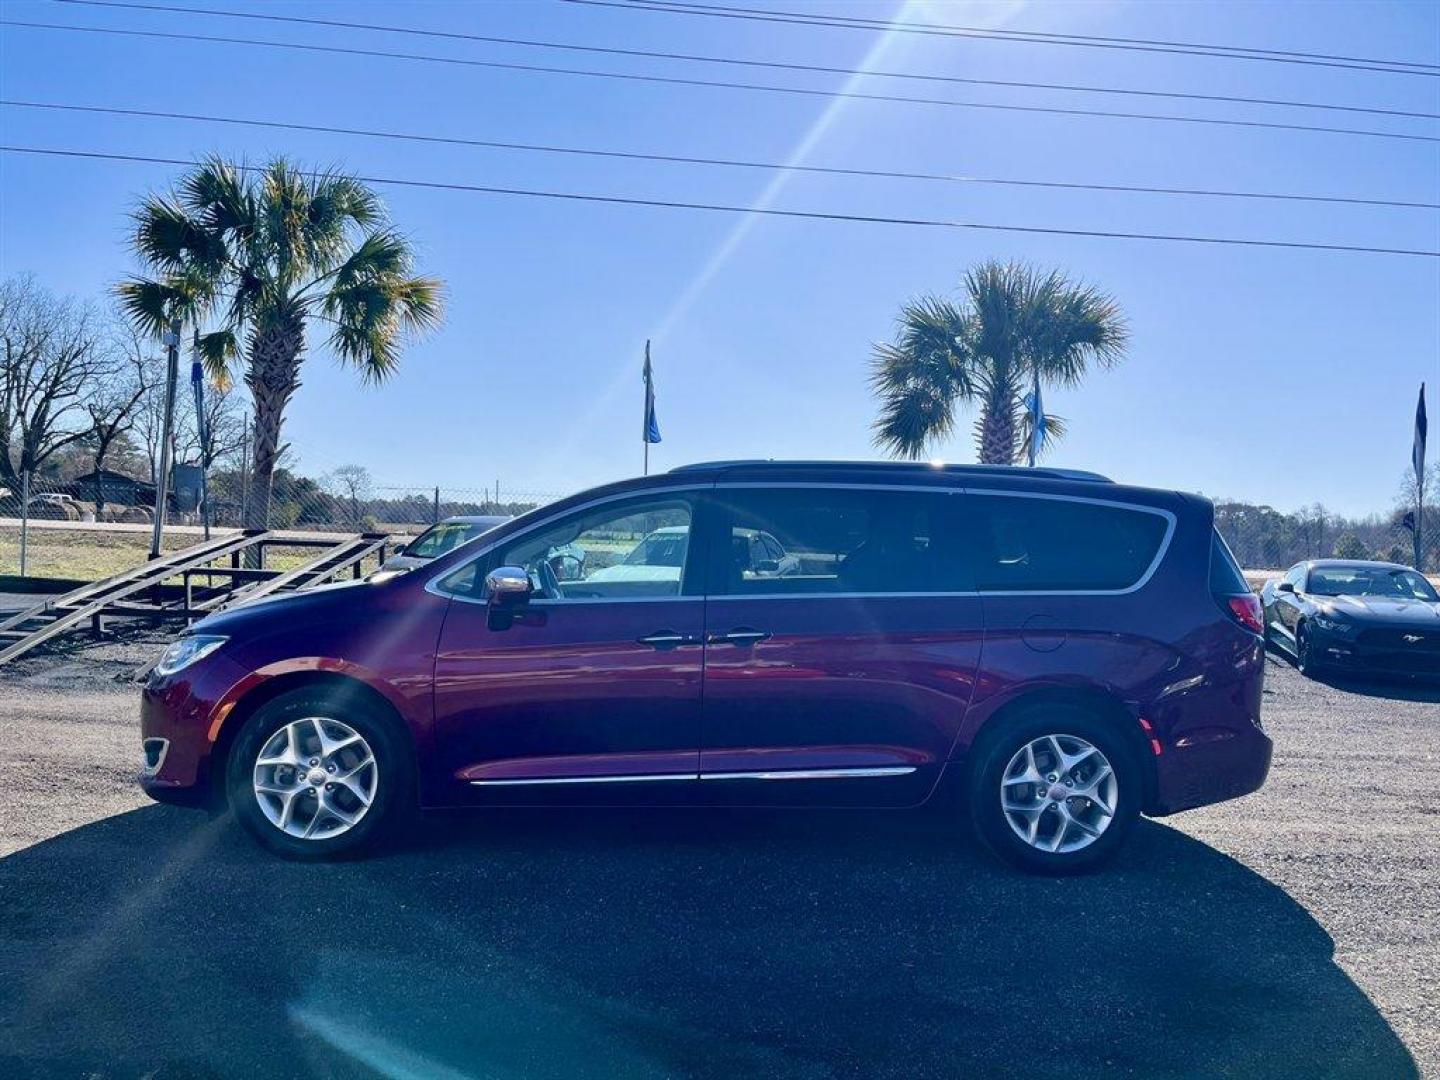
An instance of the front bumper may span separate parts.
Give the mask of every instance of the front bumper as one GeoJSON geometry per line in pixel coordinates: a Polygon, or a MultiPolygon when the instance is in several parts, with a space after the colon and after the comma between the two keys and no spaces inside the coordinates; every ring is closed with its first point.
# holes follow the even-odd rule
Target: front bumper
{"type": "Polygon", "coordinates": [[[215,793],[211,766],[220,707],[246,672],[224,658],[223,654],[214,654],[169,678],[151,678],[142,691],[140,713],[141,769],[137,780],[144,791],[158,801],[187,806],[208,805],[215,793]],[[163,741],[163,752],[156,751],[163,741]]]}
{"type": "Polygon", "coordinates": [[[1405,642],[1403,630],[1367,629],[1351,636],[1329,632],[1314,632],[1311,643],[1312,654],[1322,667],[1358,675],[1378,675],[1440,679],[1440,635],[1434,631],[1416,632],[1417,642],[1405,642]]]}

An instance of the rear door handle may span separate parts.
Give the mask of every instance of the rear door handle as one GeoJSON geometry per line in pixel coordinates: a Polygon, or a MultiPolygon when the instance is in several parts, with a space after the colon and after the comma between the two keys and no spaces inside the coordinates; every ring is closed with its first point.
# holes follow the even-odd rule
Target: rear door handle
{"type": "Polygon", "coordinates": [[[727,643],[742,647],[752,646],[771,637],[769,632],[742,627],[723,633],[711,633],[706,640],[710,644],[722,644],[727,643]]]}
{"type": "Polygon", "coordinates": [[[701,640],[698,636],[681,634],[672,630],[661,630],[636,639],[639,644],[650,646],[658,650],[666,650],[689,644],[700,644],[701,640]]]}

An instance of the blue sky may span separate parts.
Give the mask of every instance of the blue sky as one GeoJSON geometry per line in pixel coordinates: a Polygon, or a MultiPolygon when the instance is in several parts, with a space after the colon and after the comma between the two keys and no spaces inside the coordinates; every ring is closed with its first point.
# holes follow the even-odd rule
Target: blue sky
{"type": "MultiPolygon", "coordinates": [[[[1408,458],[1417,383],[1431,382],[1430,414],[1440,414],[1440,260],[813,222],[386,187],[393,218],[415,239],[423,270],[446,279],[450,306],[444,330],[409,349],[398,377],[372,389],[313,349],[284,431],[306,472],[358,461],[383,482],[560,493],[640,471],[641,349],[653,337],[663,443],[652,450],[652,468],[715,457],[870,457],[869,344],[890,335],[897,305],[915,293],[953,291],[966,267],[993,256],[1058,267],[1115,294],[1130,318],[1134,342],[1124,365],[1046,400],[1072,427],[1049,460],[1135,482],[1294,506],[1319,501],[1348,514],[1389,509],[1408,458]]],[[[0,32],[0,90],[6,98],[195,112],[475,138],[864,168],[1440,201],[1440,143],[789,96],[4,27],[0,32]]],[[[214,151],[258,160],[277,152],[371,176],[905,217],[1440,249],[1437,211],[925,183],[641,163],[2,108],[4,143],[184,158],[214,151]]],[[[347,3],[252,4],[252,10],[591,44],[941,74],[1297,99],[1440,113],[1440,79],[1271,63],[744,22],[553,3],[347,3]]],[[[1067,33],[1181,40],[1440,62],[1440,4],[850,3],[751,5],[1067,33]]],[[[58,290],[95,296],[132,267],[124,245],[125,210],[177,172],[166,166],[0,156],[0,274],[28,272],[58,290]]],[[[5,0],[5,18],[225,35],[510,61],[838,89],[845,76],[755,71],[218,18],[5,0]]],[[[1440,135],[1440,123],[1350,114],[869,79],[854,81],[860,91],[1325,124],[1440,135]]],[[[969,424],[936,456],[973,461],[969,424]]]]}

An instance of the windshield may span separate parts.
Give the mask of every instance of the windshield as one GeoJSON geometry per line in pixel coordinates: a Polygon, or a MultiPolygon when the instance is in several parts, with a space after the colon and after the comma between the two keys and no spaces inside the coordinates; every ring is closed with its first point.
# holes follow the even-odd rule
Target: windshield
{"type": "Polygon", "coordinates": [[[1425,578],[1414,570],[1379,568],[1349,567],[1314,568],[1310,574],[1307,592],[1314,595],[1376,597],[1438,601],[1440,596],[1425,578]]]}
{"type": "Polygon", "coordinates": [[[442,522],[423,533],[402,551],[403,555],[420,558],[433,559],[478,536],[486,529],[480,524],[461,522],[442,522]]]}
{"type": "Polygon", "coordinates": [[[624,560],[627,565],[664,566],[679,567],[684,565],[688,536],[688,531],[668,533],[652,533],[628,553],[624,560]]]}

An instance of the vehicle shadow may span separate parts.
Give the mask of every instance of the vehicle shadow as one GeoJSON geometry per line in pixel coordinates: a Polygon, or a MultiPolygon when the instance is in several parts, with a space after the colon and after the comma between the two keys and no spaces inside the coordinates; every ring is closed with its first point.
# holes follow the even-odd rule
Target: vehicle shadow
{"type": "MultiPolygon", "coordinates": [[[[1302,676],[1329,687],[1357,695],[1423,703],[1440,704],[1440,679],[1424,680],[1399,677],[1366,677],[1322,670],[1318,673],[1302,676]]],[[[1299,672],[1292,657],[1271,645],[1266,651],[1271,662],[1299,672]]]]}
{"type": "Polygon", "coordinates": [[[0,1073],[10,1077],[701,1077],[1145,1076],[1417,1076],[1413,1059],[1367,998],[1334,963],[1332,939],[1289,895],[1227,856],[1162,824],[1143,822],[1114,866],[1101,874],[1062,880],[1023,877],[999,866],[935,813],[531,811],[435,818],[410,842],[366,860],[307,866],[268,858],[225,821],[157,805],[85,826],[0,861],[0,1073]]]}

